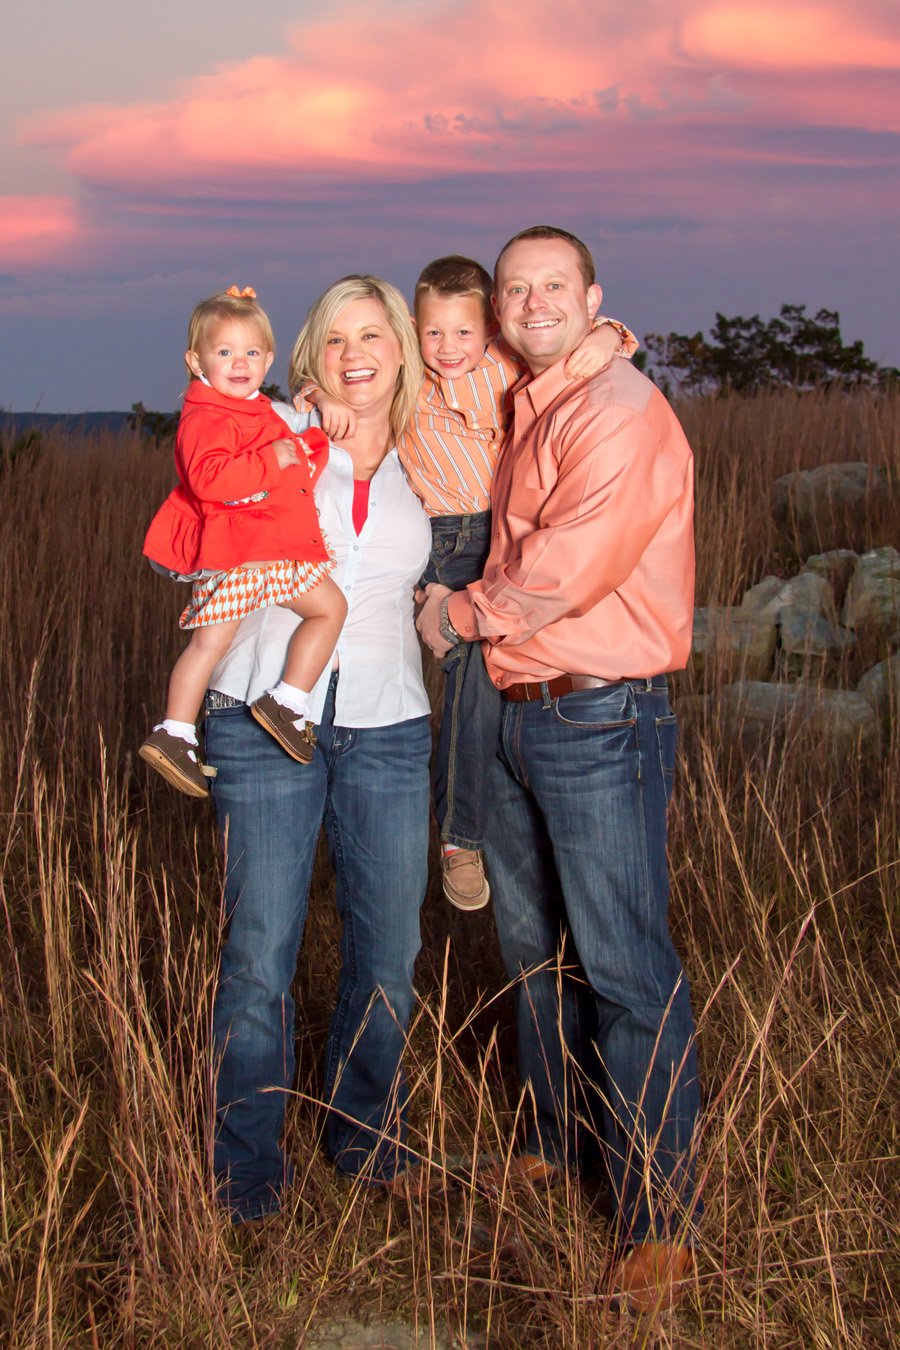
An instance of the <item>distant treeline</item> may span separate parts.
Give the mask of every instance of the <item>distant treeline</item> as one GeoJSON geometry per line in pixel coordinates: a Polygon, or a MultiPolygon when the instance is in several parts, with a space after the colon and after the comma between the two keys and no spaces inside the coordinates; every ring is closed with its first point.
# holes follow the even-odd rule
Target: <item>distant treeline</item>
{"type": "Polygon", "coordinates": [[[126,412],[110,411],[86,412],[75,414],[59,414],[35,412],[12,412],[0,411],[0,431],[20,433],[33,429],[40,431],[61,430],[67,433],[87,433],[103,431],[118,432],[133,424],[128,420],[134,415],[126,412]]]}

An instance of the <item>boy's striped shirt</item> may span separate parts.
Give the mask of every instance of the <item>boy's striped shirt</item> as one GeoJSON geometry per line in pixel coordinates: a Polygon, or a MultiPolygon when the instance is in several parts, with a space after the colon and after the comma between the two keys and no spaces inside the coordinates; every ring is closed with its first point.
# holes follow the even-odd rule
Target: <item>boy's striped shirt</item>
{"type": "MultiPolygon", "coordinates": [[[[512,389],[529,367],[501,337],[488,343],[482,360],[469,374],[450,380],[427,368],[409,429],[398,439],[398,453],[412,486],[430,516],[465,515],[488,511],[494,469],[512,413],[512,389]]],[[[626,326],[598,315],[592,327],[611,322],[619,333],[623,344],[622,355],[631,357],[638,348],[638,341],[626,326]]]]}

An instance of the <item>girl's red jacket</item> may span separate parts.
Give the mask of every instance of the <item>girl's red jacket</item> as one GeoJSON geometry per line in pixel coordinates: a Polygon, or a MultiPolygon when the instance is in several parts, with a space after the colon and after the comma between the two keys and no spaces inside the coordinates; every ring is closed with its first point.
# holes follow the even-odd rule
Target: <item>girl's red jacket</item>
{"type": "Polygon", "coordinates": [[[202,570],[226,570],[245,563],[287,560],[322,562],[330,557],[318,523],[312,488],[327,461],[328,439],[317,427],[295,436],[272,408],[270,400],[262,394],[251,400],[232,399],[197,380],[189,385],[177,431],[175,460],[180,482],[154,517],[144,542],[144,554],[167,569],[187,575],[202,570]],[[302,463],[281,470],[272,443],[280,438],[295,441],[302,463]]]}

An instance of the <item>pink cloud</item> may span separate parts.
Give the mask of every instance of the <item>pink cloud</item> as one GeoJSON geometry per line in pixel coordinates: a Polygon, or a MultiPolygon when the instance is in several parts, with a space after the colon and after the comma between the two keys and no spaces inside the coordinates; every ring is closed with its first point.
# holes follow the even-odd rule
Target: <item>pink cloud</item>
{"type": "Polygon", "coordinates": [[[895,25],[862,7],[852,10],[845,3],[809,3],[805,1],[775,4],[769,0],[730,0],[698,10],[686,21],[683,34],[685,49],[700,59],[726,63],[733,68],[752,70],[771,68],[786,70],[868,68],[896,70],[900,65],[900,33],[895,25]]]}
{"type": "MultiPolygon", "coordinates": [[[[856,167],[897,162],[890,144],[823,146],[810,128],[900,131],[900,108],[893,93],[900,64],[900,16],[886,0],[784,0],[775,11],[773,0],[672,0],[667,6],[598,5],[572,0],[446,0],[438,6],[405,8],[402,19],[387,0],[370,0],[292,29],[283,55],[255,56],[197,77],[166,101],[82,106],[43,114],[23,127],[23,142],[62,158],[82,190],[80,211],[66,198],[22,198],[0,228],[0,266],[37,264],[58,255],[96,261],[132,249],[157,248],[156,219],[165,219],[169,242],[216,211],[218,238],[226,238],[226,215],[236,202],[252,203],[259,226],[285,203],[325,205],[333,212],[332,235],[359,224],[342,206],[349,194],[380,188],[379,211],[385,218],[392,189],[467,175],[570,173],[582,199],[610,212],[696,218],[746,228],[752,213],[768,219],[787,201],[791,212],[803,193],[778,191],[761,198],[757,170],[816,165],[856,167]],[[767,136],[796,128],[797,136],[767,136]]],[[[430,187],[422,186],[416,217],[428,218],[430,187]]],[[[503,198],[480,214],[503,217],[503,198]]],[[[246,237],[246,223],[234,221],[234,240],[246,237]]],[[[831,209],[838,214],[853,196],[847,192],[831,209]]]]}
{"type": "Polygon", "coordinates": [[[60,244],[68,242],[76,235],[78,228],[77,214],[74,201],[68,197],[43,195],[5,195],[0,198],[0,259],[7,266],[41,261],[56,250],[60,244]]]}
{"type": "Polygon", "coordinates": [[[822,3],[758,0],[712,4],[686,0],[652,11],[640,6],[614,14],[573,0],[476,0],[407,12],[402,23],[380,2],[294,29],[284,56],[258,57],[197,78],[171,101],[102,108],[94,106],[45,115],[25,128],[27,143],[63,150],[71,172],[90,186],[214,196],[248,192],[288,196],[315,189],[315,177],[415,179],[442,173],[600,166],[616,153],[609,132],[621,122],[774,119],[789,113],[821,123],[847,117],[852,125],[869,124],[875,111],[865,93],[865,76],[873,67],[900,68],[900,30],[872,5],[853,8],[844,0],[822,3]],[[824,86],[838,69],[858,76],[836,109],[824,86]]]}

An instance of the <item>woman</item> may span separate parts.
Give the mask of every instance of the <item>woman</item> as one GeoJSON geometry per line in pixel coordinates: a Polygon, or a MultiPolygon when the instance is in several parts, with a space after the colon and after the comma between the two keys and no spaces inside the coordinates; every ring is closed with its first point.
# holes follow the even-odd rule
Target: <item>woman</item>
{"type": "MultiPolygon", "coordinates": [[[[421,360],[405,300],[396,289],[375,277],[351,276],[333,284],[312,307],[290,362],[292,392],[307,378],[346,401],[358,415],[356,433],[343,444],[333,444],[316,492],[322,528],[338,558],[334,578],[347,596],[348,612],[333,663],[311,693],[317,748],[309,766],[296,762],[253,720],[248,705],[279,678],[297,618],[278,606],[250,615],[214,674],[207,701],[206,760],[218,770],[212,792],[226,847],[226,902],[229,924],[213,1018],[216,1090],[214,1165],[221,1200],[237,1224],[275,1214],[292,1173],[279,1141],[293,1070],[294,1006],[290,996],[319,829],[324,822],[343,925],[340,979],[325,1060],[329,1151],[340,1174],[400,1190],[407,1182],[406,1107],[401,1055],[414,998],[412,975],[419,944],[419,913],[427,877],[430,735],[419,649],[413,621],[413,592],[431,547],[427,517],[407,483],[393,447],[412,410],[422,378],[421,360]]],[[[296,432],[311,420],[280,404],[279,410],[296,432]]]]}

